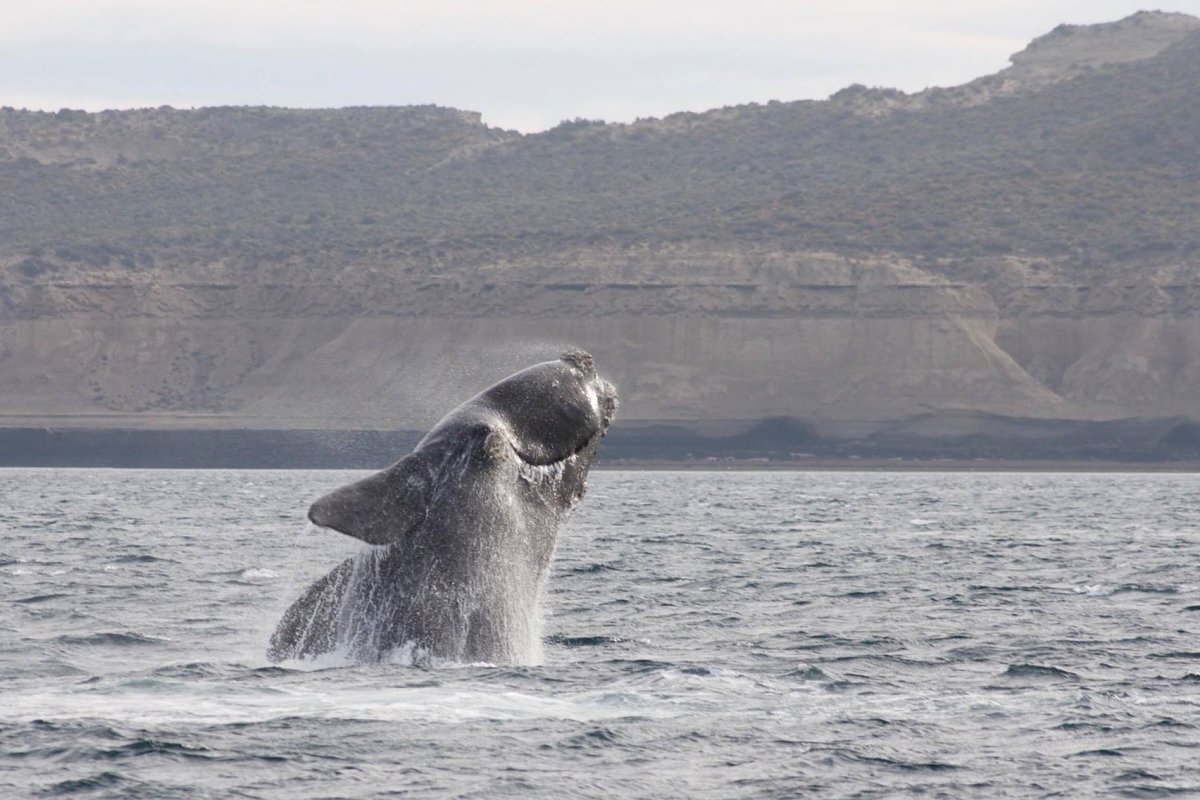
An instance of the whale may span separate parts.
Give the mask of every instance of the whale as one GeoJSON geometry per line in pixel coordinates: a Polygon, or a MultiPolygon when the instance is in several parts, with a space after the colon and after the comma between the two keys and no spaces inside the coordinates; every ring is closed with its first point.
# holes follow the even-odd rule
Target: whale
{"type": "Polygon", "coordinates": [[[618,406],[617,389],[597,373],[591,354],[570,350],[554,361],[535,364],[496,383],[452,410],[419,441],[413,452],[387,468],[318,498],[307,513],[312,524],[356,538],[370,545],[314,582],[288,607],[271,635],[267,655],[274,662],[332,657],[343,663],[393,662],[420,665],[448,663],[532,664],[541,658],[540,604],[561,527],[585,493],[587,475],[618,406]]]}

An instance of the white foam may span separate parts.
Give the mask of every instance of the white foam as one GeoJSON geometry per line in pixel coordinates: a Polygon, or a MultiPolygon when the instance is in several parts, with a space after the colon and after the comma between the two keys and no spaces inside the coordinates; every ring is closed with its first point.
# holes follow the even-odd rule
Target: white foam
{"type": "Polygon", "coordinates": [[[424,721],[450,723],[484,720],[555,719],[582,721],[604,720],[627,716],[632,712],[640,716],[667,717],[687,712],[670,702],[633,692],[602,692],[568,696],[534,695],[521,692],[458,686],[381,687],[365,686],[280,686],[243,688],[151,681],[135,681],[112,688],[84,690],[63,689],[9,696],[0,712],[0,720],[18,722],[96,718],[132,726],[187,724],[203,725],[262,722],[282,718],[424,721]]]}

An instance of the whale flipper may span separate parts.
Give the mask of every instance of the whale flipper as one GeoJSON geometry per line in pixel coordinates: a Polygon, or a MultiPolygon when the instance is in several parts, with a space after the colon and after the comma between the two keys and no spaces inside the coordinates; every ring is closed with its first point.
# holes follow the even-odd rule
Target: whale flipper
{"type": "Polygon", "coordinates": [[[332,529],[374,545],[383,545],[396,542],[423,523],[428,512],[428,495],[430,484],[430,471],[420,453],[414,453],[382,471],[323,496],[310,507],[308,517],[314,524],[332,529]]]}
{"type": "Polygon", "coordinates": [[[287,610],[270,639],[267,658],[275,662],[293,658],[309,657],[334,650],[337,645],[337,622],[343,600],[353,572],[354,559],[347,559],[308,588],[287,610]]]}

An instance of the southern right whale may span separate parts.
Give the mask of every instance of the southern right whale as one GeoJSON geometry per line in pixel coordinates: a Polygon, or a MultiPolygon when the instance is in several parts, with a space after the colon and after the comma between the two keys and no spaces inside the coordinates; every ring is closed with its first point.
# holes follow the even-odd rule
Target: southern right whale
{"type": "Polygon", "coordinates": [[[317,580],[287,609],[271,637],[268,654],[272,662],[338,652],[354,663],[398,658],[424,664],[444,661],[518,664],[536,662],[540,653],[538,606],[561,525],[584,493],[587,473],[619,403],[613,386],[597,374],[591,355],[575,350],[554,361],[534,365],[495,384],[449,413],[419,442],[415,451],[389,468],[319,498],[309,510],[309,520],[374,545],[317,580]]]}

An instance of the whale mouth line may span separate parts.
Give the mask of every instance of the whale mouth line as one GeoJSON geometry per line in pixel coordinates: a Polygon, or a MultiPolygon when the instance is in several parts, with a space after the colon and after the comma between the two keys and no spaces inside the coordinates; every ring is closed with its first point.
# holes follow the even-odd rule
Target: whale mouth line
{"type": "Polygon", "coordinates": [[[558,459],[547,461],[535,460],[528,457],[515,445],[510,443],[510,447],[519,460],[524,464],[532,467],[545,468],[551,468],[562,465],[576,457],[594,443],[604,436],[607,428],[601,428],[586,439],[567,455],[558,459]]]}

